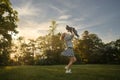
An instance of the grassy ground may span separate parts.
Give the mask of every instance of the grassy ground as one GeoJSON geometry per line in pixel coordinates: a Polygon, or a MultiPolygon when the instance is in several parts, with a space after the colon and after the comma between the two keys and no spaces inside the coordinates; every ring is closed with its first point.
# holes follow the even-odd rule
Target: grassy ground
{"type": "Polygon", "coordinates": [[[120,80],[120,65],[74,65],[72,69],[73,74],[66,74],[64,73],[65,69],[64,71],[64,66],[62,65],[55,65],[53,66],[12,66],[0,67],[0,80],[120,80]]]}

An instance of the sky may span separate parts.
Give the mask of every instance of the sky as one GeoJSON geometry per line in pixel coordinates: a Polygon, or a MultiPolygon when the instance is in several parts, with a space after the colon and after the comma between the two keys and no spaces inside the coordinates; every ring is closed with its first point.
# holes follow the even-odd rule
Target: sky
{"type": "Polygon", "coordinates": [[[12,4],[12,7],[17,11],[18,11],[19,22],[17,22],[18,26],[17,30],[19,31],[19,36],[23,36],[28,39],[28,38],[35,39],[39,36],[43,36],[47,34],[48,34],[49,26],[51,25],[51,21],[54,20],[56,21],[58,25],[57,28],[56,33],[61,32],[65,32],[65,26],[68,25],[72,27],[76,28],[80,36],[86,30],[87,30],[91,33],[97,34],[99,38],[101,38],[103,42],[107,43],[111,41],[115,41],[116,39],[120,39],[120,0],[10,0],[12,4]]]}

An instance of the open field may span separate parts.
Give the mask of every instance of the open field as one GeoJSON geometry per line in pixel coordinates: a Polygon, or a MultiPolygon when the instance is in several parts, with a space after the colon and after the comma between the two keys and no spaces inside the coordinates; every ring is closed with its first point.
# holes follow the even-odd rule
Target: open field
{"type": "Polygon", "coordinates": [[[73,74],[65,74],[64,65],[54,65],[52,66],[12,66],[0,67],[0,80],[120,80],[120,65],[74,65],[72,69],[73,74]]]}

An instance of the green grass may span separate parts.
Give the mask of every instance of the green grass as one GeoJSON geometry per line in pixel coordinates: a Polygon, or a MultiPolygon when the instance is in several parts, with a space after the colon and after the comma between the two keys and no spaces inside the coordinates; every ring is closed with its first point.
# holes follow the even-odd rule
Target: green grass
{"type": "Polygon", "coordinates": [[[0,67],[0,80],[120,80],[120,65],[74,65],[72,69],[73,74],[65,74],[64,65],[54,65],[52,66],[12,66],[0,67]]]}

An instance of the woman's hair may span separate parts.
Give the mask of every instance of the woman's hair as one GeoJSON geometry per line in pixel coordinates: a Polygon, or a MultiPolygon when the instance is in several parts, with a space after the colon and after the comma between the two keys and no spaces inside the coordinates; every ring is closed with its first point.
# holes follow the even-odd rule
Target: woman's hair
{"type": "Polygon", "coordinates": [[[66,26],[66,30],[67,30],[72,33],[72,30],[76,36],[79,37],[78,33],[76,29],[72,27],[69,27],[67,24],[66,26]]]}
{"type": "Polygon", "coordinates": [[[70,27],[67,25],[66,24],[66,29],[68,32],[72,32],[72,27],[70,27]]]}
{"type": "Polygon", "coordinates": [[[64,40],[65,34],[67,33],[62,33],[60,37],[60,40],[64,40]]]}

